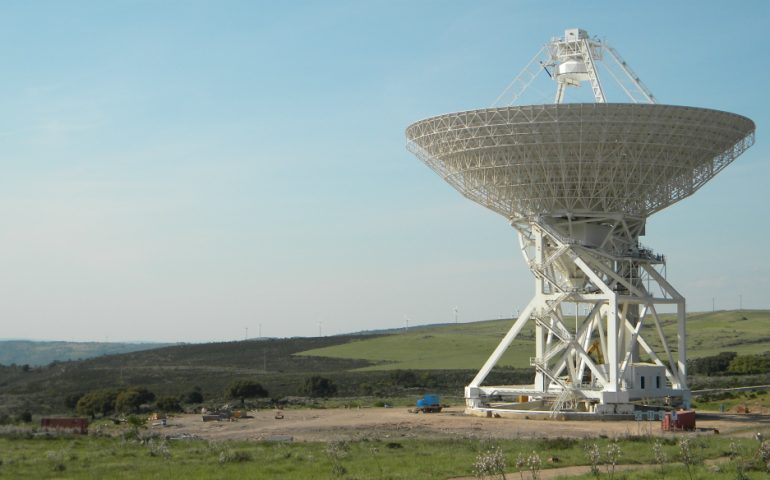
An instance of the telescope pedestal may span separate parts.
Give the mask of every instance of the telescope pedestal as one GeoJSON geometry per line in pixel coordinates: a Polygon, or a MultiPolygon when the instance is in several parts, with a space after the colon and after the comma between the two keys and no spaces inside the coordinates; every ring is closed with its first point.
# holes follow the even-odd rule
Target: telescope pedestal
{"type": "Polygon", "coordinates": [[[645,220],[620,214],[582,214],[558,216],[543,216],[513,221],[512,225],[518,230],[523,254],[535,278],[536,294],[464,392],[468,410],[515,409],[525,401],[534,402],[555,412],[567,410],[601,413],[633,413],[633,401],[689,403],[689,392],[686,379],[685,300],[666,280],[657,268],[665,268],[665,258],[639,246],[638,237],[644,233],[645,220]],[[521,386],[482,386],[483,381],[525,327],[534,331],[535,351],[529,362],[535,371],[534,384],[521,386]],[[676,306],[676,349],[671,347],[657,309],[661,306],[676,306]]]}

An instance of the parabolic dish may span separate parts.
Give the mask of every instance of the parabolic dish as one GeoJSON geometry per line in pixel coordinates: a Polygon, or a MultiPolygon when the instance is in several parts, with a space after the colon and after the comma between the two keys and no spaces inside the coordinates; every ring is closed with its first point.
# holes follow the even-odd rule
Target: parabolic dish
{"type": "Polygon", "coordinates": [[[542,214],[619,213],[640,217],[646,217],[693,193],[754,143],[755,124],[750,119],[736,114],[709,109],[653,104],[598,103],[594,104],[556,104],[493,108],[446,114],[414,123],[406,129],[408,148],[466,197],[509,218],[542,214]]]}

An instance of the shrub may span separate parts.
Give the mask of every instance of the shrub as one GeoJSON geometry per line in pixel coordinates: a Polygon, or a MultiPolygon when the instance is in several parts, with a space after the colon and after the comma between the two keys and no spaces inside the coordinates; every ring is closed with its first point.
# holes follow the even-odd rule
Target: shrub
{"type": "Polygon", "coordinates": [[[692,475],[691,466],[697,464],[699,462],[692,448],[691,438],[687,437],[683,437],[679,442],[680,455],[680,459],[686,468],[688,476],[692,480],[692,475]]]}
{"type": "Polygon", "coordinates": [[[474,475],[478,478],[484,478],[487,476],[493,476],[500,475],[505,480],[506,459],[501,448],[497,446],[479,454],[476,458],[473,468],[474,475]]]}
{"type": "Polygon", "coordinates": [[[688,360],[688,374],[701,374],[709,376],[722,374],[728,371],[728,368],[732,360],[737,356],[737,352],[721,352],[716,355],[697,358],[688,360]]]}
{"type": "Polygon", "coordinates": [[[745,355],[735,356],[729,364],[727,371],[731,373],[740,374],[760,374],[770,371],[770,356],[762,354],[757,355],[745,355]]]}
{"type": "Polygon", "coordinates": [[[607,452],[607,465],[608,473],[611,479],[614,478],[615,468],[622,452],[618,443],[616,439],[608,445],[607,452]]]}
{"type": "Polygon", "coordinates": [[[199,404],[204,402],[204,398],[202,393],[200,387],[195,387],[193,390],[186,394],[184,398],[184,402],[190,404],[199,404]]]}
{"type": "Polygon", "coordinates": [[[147,444],[148,452],[150,456],[157,457],[170,458],[171,454],[170,450],[168,446],[168,442],[164,439],[159,441],[155,439],[148,439],[147,444]]]}
{"type": "Polygon", "coordinates": [[[303,390],[303,394],[313,397],[330,397],[335,395],[337,391],[337,387],[330,379],[316,375],[306,378],[303,390]]]}
{"type": "Polygon", "coordinates": [[[414,371],[408,370],[399,370],[391,371],[389,376],[392,384],[403,387],[416,387],[420,386],[420,380],[418,376],[414,371]]]}
{"type": "Polygon", "coordinates": [[[115,408],[115,402],[119,392],[112,390],[96,390],[88,393],[82,396],[78,401],[76,406],[76,410],[79,415],[89,416],[93,418],[99,414],[104,416],[113,412],[115,408]]]}
{"type": "Polygon", "coordinates": [[[156,407],[160,410],[164,412],[181,412],[182,408],[179,399],[175,397],[171,396],[165,396],[159,398],[156,403],[156,407]]]}
{"type": "Polygon", "coordinates": [[[600,472],[599,467],[601,460],[601,455],[599,447],[596,443],[590,445],[585,447],[586,451],[586,454],[591,465],[590,469],[592,474],[597,478],[599,478],[600,472]]]}
{"type": "Polygon", "coordinates": [[[133,415],[129,415],[126,420],[129,426],[133,427],[137,429],[144,426],[147,422],[147,417],[143,416],[133,415]]]}
{"type": "Polygon", "coordinates": [[[247,380],[239,380],[231,383],[225,390],[225,397],[233,399],[240,399],[241,404],[245,403],[245,399],[258,397],[263,398],[269,395],[267,391],[259,383],[247,380]]]}
{"type": "Polygon", "coordinates": [[[350,448],[346,442],[330,442],[326,448],[326,453],[332,465],[332,474],[337,477],[342,477],[347,473],[347,469],[342,464],[340,460],[348,456],[350,448]]]}
{"type": "Polygon", "coordinates": [[[662,466],[668,462],[668,456],[666,453],[660,440],[656,440],[653,445],[653,454],[655,461],[658,465],[662,466]]]}
{"type": "Polygon", "coordinates": [[[69,409],[75,409],[79,400],[85,394],[81,393],[77,393],[75,394],[71,394],[65,397],[65,406],[69,409]]]}
{"type": "Polygon", "coordinates": [[[758,449],[755,456],[756,461],[755,468],[757,470],[763,471],[770,472],[770,441],[761,441],[758,449]]]}
{"type": "Polygon", "coordinates": [[[358,385],[358,393],[363,396],[370,396],[374,394],[374,387],[368,383],[364,382],[358,385]]]}
{"type": "Polygon", "coordinates": [[[66,455],[64,451],[58,450],[60,451],[47,451],[46,456],[51,468],[55,472],[62,472],[66,470],[65,459],[66,455]]]}
{"type": "Polygon", "coordinates": [[[527,466],[530,471],[532,480],[538,480],[540,477],[540,472],[542,465],[542,461],[538,453],[534,451],[527,457],[527,466]]]}
{"type": "Polygon", "coordinates": [[[228,448],[221,450],[218,460],[220,464],[229,463],[239,463],[251,461],[253,458],[250,452],[244,451],[233,451],[228,448]]]}
{"type": "Polygon", "coordinates": [[[142,387],[132,387],[118,393],[115,399],[115,410],[122,413],[137,413],[141,405],[152,402],[155,398],[155,394],[142,387]]]}

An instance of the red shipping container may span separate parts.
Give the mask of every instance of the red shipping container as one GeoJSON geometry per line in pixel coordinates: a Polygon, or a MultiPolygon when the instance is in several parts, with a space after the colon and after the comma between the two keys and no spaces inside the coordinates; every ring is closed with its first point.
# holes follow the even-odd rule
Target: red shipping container
{"type": "Polygon", "coordinates": [[[681,410],[679,411],[666,413],[663,419],[661,427],[663,431],[682,430],[691,431],[695,429],[696,423],[696,418],[695,411],[691,410],[681,410]]]}

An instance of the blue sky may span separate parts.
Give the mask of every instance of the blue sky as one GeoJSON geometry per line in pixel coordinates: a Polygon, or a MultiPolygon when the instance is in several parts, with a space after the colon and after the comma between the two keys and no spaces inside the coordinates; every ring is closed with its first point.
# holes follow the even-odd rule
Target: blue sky
{"type": "Polygon", "coordinates": [[[736,307],[770,308],[769,162],[763,131],[768,123],[768,64],[763,53],[770,2],[742,2],[738,9],[721,2],[357,1],[155,1],[0,2],[0,312],[3,338],[98,340],[219,341],[257,336],[301,336],[327,334],[414,324],[452,321],[455,305],[461,321],[497,318],[522,308],[533,294],[531,275],[517,251],[517,238],[505,219],[463,198],[404,149],[404,129],[414,121],[437,114],[488,106],[545,42],[575,26],[607,39],[629,62],[661,102],[721,109],[748,116],[757,123],[757,144],[692,197],[651,217],[643,243],[668,256],[667,278],[687,297],[689,311],[736,307]]]}

